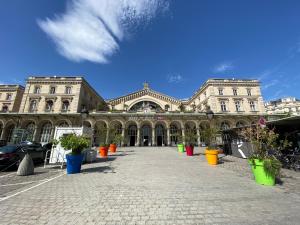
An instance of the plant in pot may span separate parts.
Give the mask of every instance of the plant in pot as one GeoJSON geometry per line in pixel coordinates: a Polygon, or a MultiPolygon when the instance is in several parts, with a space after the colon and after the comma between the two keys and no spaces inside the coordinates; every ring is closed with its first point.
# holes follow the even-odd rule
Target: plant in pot
{"type": "Polygon", "coordinates": [[[198,137],[195,131],[193,130],[186,130],[185,133],[184,139],[185,143],[185,147],[187,156],[193,156],[194,145],[197,143],[197,139],[198,137]]]}
{"type": "Polygon", "coordinates": [[[90,146],[91,142],[90,138],[83,135],[69,134],[67,135],[63,135],[59,140],[61,146],[66,150],[71,150],[71,152],[70,153],[66,155],[67,163],[67,174],[69,174],[80,173],[83,156],[82,151],[90,146]]]}
{"type": "Polygon", "coordinates": [[[181,153],[185,151],[185,148],[184,147],[182,135],[178,134],[176,134],[177,142],[177,144],[178,152],[182,152],[181,153]]]}
{"type": "Polygon", "coordinates": [[[217,150],[217,146],[216,139],[219,133],[219,130],[215,128],[211,127],[213,128],[207,128],[203,131],[202,136],[204,140],[207,147],[205,151],[205,154],[208,164],[213,165],[217,165],[218,163],[218,158],[219,150],[217,150]]]}
{"type": "Polygon", "coordinates": [[[100,156],[105,158],[106,157],[108,156],[108,151],[109,145],[105,143],[101,143],[99,148],[99,152],[100,156]]]}
{"type": "Polygon", "coordinates": [[[121,145],[121,143],[123,140],[122,134],[119,134],[115,132],[113,132],[113,135],[112,135],[109,147],[110,152],[114,152],[112,153],[116,152],[117,146],[117,145],[121,145]]]}
{"type": "Polygon", "coordinates": [[[252,152],[248,160],[255,178],[255,181],[259,184],[271,186],[275,185],[275,179],[280,173],[281,165],[280,161],[276,158],[277,152],[291,145],[287,140],[279,140],[279,134],[275,133],[274,129],[265,128],[258,125],[256,127],[252,127],[246,128],[241,131],[242,136],[247,140],[245,141],[250,141],[252,145],[252,152]]]}

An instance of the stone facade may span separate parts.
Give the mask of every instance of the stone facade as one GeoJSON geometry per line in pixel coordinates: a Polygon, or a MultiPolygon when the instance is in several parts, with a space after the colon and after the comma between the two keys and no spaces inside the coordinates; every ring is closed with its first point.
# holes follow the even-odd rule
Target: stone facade
{"type": "Polygon", "coordinates": [[[193,131],[198,137],[196,141],[199,146],[203,141],[200,133],[207,127],[211,126],[225,129],[247,125],[257,122],[260,116],[264,115],[265,111],[260,90],[260,83],[256,80],[214,79],[209,79],[189,100],[181,100],[158,92],[150,88],[146,82],[143,88],[139,91],[104,102],[103,98],[96,93],[82,77],[29,77],[26,86],[19,113],[12,113],[0,114],[1,140],[12,141],[16,128],[24,131],[23,139],[31,140],[46,143],[51,140],[56,126],[87,126],[93,130],[94,146],[107,141],[112,129],[124,137],[123,141],[117,144],[131,146],[166,146],[178,144],[178,136],[184,137],[187,131],[193,131]],[[205,114],[209,106],[214,113],[213,119],[209,120],[205,114]],[[80,112],[84,108],[90,112],[87,118],[83,118],[80,112]],[[64,101],[69,102],[68,107],[64,107],[64,101]],[[107,104],[110,110],[105,110],[107,104]],[[52,102],[51,107],[46,104],[52,102]],[[97,108],[97,104],[102,106],[97,108]]]}
{"type": "Polygon", "coordinates": [[[0,85],[0,108],[1,112],[5,113],[10,112],[18,112],[19,110],[23,95],[24,91],[24,87],[20,85],[0,85]]]}
{"type": "Polygon", "coordinates": [[[300,115],[300,100],[295,98],[296,97],[286,97],[288,98],[283,98],[273,101],[266,102],[265,105],[267,114],[283,114],[300,115]]]}

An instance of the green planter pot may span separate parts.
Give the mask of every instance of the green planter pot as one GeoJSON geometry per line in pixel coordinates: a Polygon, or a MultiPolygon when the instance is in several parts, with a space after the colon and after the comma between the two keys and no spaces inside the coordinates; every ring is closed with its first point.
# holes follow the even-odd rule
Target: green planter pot
{"type": "Polygon", "coordinates": [[[178,153],[179,152],[183,153],[185,150],[184,145],[182,144],[177,144],[178,149],[178,153]]]}
{"type": "Polygon", "coordinates": [[[251,166],[252,171],[254,175],[256,183],[263,185],[272,186],[276,185],[275,184],[275,176],[269,176],[265,173],[263,165],[264,162],[260,160],[256,159],[255,159],[253,165],[251,160],[248,161],[251,166]]]}

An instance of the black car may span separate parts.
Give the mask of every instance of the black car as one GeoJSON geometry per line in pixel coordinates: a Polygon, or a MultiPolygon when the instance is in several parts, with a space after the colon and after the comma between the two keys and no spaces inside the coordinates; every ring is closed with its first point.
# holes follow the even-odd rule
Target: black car
{"type": "Polygon", "coordinates": [[[37,143],[25,142],[27,143],[23,143],[16,145],[8,145],[1,147],[0,148],[0,168],[6,168],[12,165],[11,167],[17,167],[21,160],[22,160],[26,153],[30,154],[34,162],[40,162],[44,160],[45,154],[45,148],[42,147],[41,144],[37,143]]]}

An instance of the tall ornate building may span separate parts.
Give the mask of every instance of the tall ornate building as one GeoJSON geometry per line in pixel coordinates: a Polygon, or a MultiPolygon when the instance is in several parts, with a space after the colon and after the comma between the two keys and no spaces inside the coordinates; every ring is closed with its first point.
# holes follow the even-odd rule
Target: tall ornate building
{"type": "Polygon", "coordinates": [[[300,100],[295,98],[296,97],[285,97],[287,98],[283,98],[272,101],[266,102],[265,105],[267,114],[273,114],[284,113],[294,115],[300,115],[300,100]]]}
{"type": "Polygon", "coordinates": [[[259,81],[242,79],[208,79],[192,97],[186,100],[181,100],[158,92],[150,88],[149,84],[145,82],[142,89],[126,95],[105,101],[82,77],[28,77],[19,112],[1,112],[0,117],[0,139],[9,141],[13,141],[17,131],[22,131],[22,140],[32,140],[47,143],[53,138],[55,126],[89,126],[94,132],[93,140],[95,145],[108,141],[109,132],[112,128],[123,136],[124,140],[119,144],[130,146],[157,146],[173,145],[177,143],[179,135],[184,137],[186,132],[191,130],[198,135],[198,144],[202,143],[201,133],[208,125],[224,129],[246,125],[257,122],[259,117],[265,114],[265,111],[261,94],[259,81]],[[213,111],[214,117],[210,120],[205,113],[209,107],[213,111]],[[86,109],[90,112],[87,118],[82,117],[81,110],[86,109]]]}
{"type": "Polygon", "coordinates": [[[22,98],[24,91],[24,87],[20,85],[0,85],[0,106],[1,112],[5,112],[3,113],[10,112],[18,112],[20,108],[20,103],[21,105],[22,98]]]}

